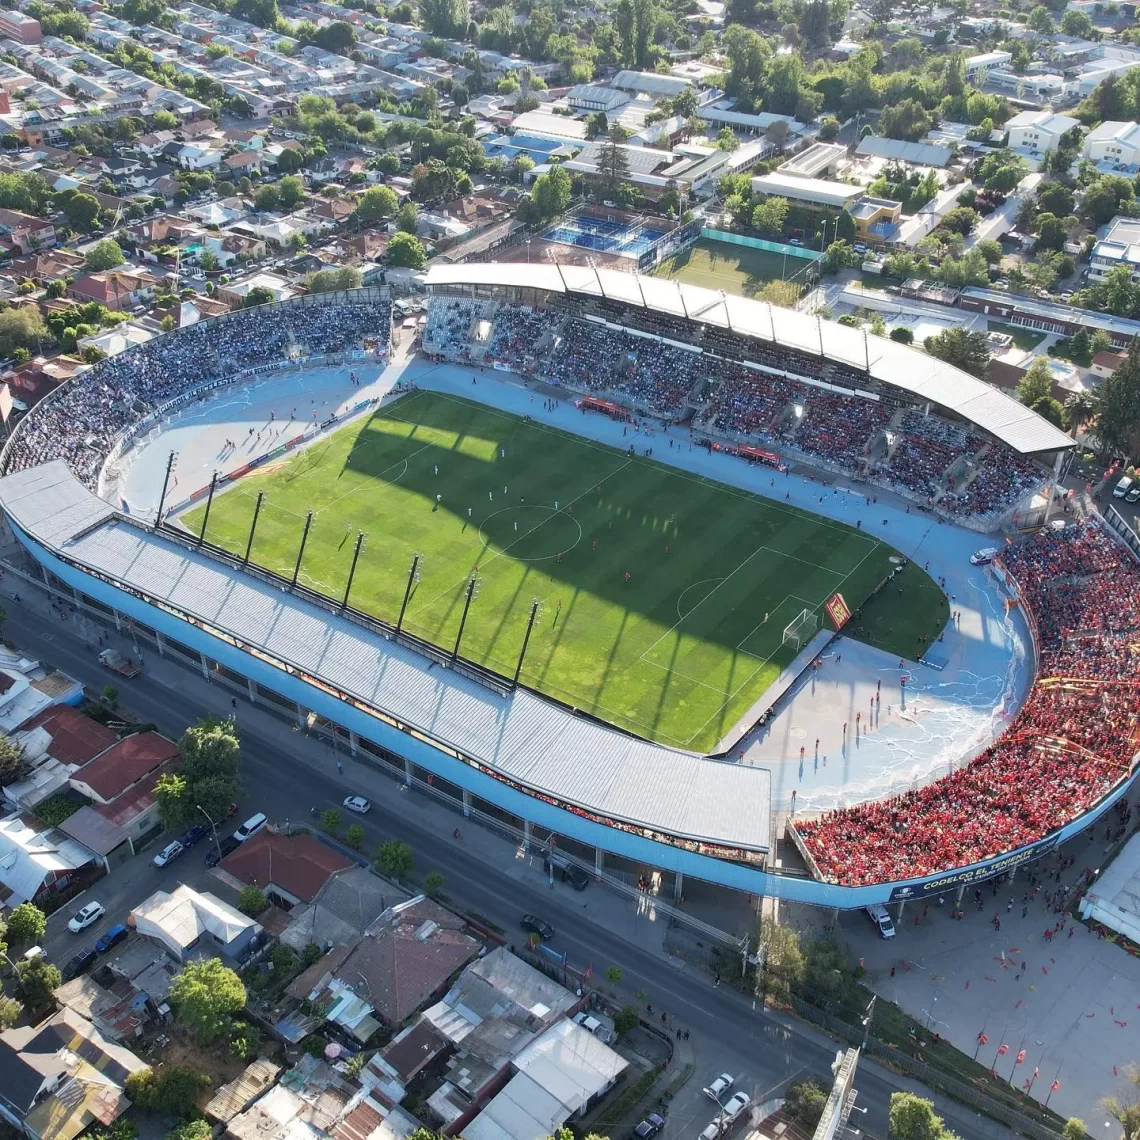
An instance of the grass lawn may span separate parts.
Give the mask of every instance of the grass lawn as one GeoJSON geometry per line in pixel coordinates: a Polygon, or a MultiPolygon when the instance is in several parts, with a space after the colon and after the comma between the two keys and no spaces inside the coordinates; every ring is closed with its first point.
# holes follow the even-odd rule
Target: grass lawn
{"type": "Polygon", "coordinates": [[[702,240],[662,263],[654,274],[695,285],[748,297],[755,297],[769,281],[787,278],[802,282],[811,263],[805,259],[732,245],[724,242],[702,240]]]}
{"type": "Polygon", "coordinates": [[[1011,325],[990,319],[987,323],[987,330],[1011,336],[1016,347],[1023,351],[1031,351],[1047,337],[1046,333],[1011,325]]]}
{"type": "MultiPolygon", "coordinates": [[[[403,622],[408,630],[450,650],[456,641],[467,580],[476,572],[480,582],[463,634],[462,655],[512,676],[533,599],[543,602],[521,675],[524,683],[648,738],[692,749],[710,750],[795,654],[782,646],[782,629],[806,607],[815,610],[838,589],[854,611],[891,568],[892,550],[861,531],[462,399],[418,391],[322,440],[283,464],[248,476],[214,501],[206,538],[236,553],[244,554],[256,493],[266,491],[251,560],[291,577],[306,510],[314,513],[300,580],[339,601],[345,588],[357,530],[367,534],[352,588],[352,605],[395,622],[414,551],[423,554],[421,574],[403,622]]],[[[899,656],[916,656],[919,635],[935,636],[948,611],[931,578],[915,567],[905,576],[902,596],[891,589],[857,619],[867,640],[899,656]]],[[[192,530],[201,527],[201,505],[183,518],[192,530]]]]}

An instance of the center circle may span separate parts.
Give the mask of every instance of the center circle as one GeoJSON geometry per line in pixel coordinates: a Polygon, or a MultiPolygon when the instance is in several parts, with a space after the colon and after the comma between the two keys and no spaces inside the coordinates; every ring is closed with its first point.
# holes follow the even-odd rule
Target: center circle
{"type": "Polygon", "coordinates": [[[567,553],[580,543],[583,531],[580,524],[566,508],[556,510],[552,505],[532,504],[520,504],[495,511],[484,519],[480,529],[485,548],[495,547],[517,560],[526,562],[554,559],[567,553]]]}

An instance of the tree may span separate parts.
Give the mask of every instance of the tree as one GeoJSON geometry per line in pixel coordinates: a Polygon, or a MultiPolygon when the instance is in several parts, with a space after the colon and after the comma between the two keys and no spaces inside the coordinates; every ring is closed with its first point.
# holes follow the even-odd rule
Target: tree
{"type": "Polygon", "coordinates": [[[176,1127],[167,1133],[165,1140],[210,1140],[212,1133],[212,1126],[204,1119],[194,1119],[176,1127]]]}
{"type": "Polygon", "coordinates": [[[62,984],[61,974],[58,968],[52,964],[42,955],[21,961],[16,967],[17,984],[28,1007],[38,1010],[49,1004],[52,1000],[54,991],[62,984]]]}
{"type": "Polygon", "coordinates": [[[639,1024],[640,1016],[637,1007],[632,1005],[626,1005],[615,1014],[613,1019],[615,1031],[619,1036],[629,1033],[639,1024]]]}
{"type": "Polygon", "coordinates": [[[419,215],[418,207],[412,201],[405,201],[400,207],[396,216],[396,223],[397,231],[414,235],[418,233],[419,215]]]}
{"type": "Polygon", "coordinates": [[[161,110],[154,114],[152,121],[156,131],[177,129],[178,121],[175,115],[169,111],[161,110]]]}
{"type": "Polygon", "coordinates": [[[982,238],[975,243],[974,248],[985,260],[987,264],[992,265],[1000,263],[1004,254],[999,242],[991,238],[982,238]]]}
{"type": "Polygon", "coordinates": [[[239,894],[238,905],[239,909],[251,917],[256,917],[268,908],[269,902],[264,893],[257,887],[253,885],[244,886],[239,894]]]}
{"type": "Polygon", "coordinates": [[[46,930],[46,916],[42,910],[30,902],[24,902],[15,907],[8,916],[7,927],[9,941],[18,944],[30,944],[38,942],[46,930]]]}
{"type": "Polygon", "coordinates": [[[386,186],[373,186],[366,190],[359,200],[354,213],[357,220],[366,225],[376,224],[395,215],[399,207],[399,202],[394,192],[386,186]]]}
{"type": "Polygon", "coordinates": [[[827,1101],[827,1094],[819,1081],[813,1077],[794,1083],[788,1087],[785,1099],[785,1109],[797,1123],[799,1131],[806,1133],[813,1131],[818,1124],[827,1101]]]}
{"type": "Polygon", "coordinates": [[[947,1140],[954,1135],[946,1129],[941,1118],[935,1114],[933,1102],[907,1092],[896,1092],[891,1094],[888,1130],[891,1140],[947,1140]]]}
{"type": "Polygon", "coordinates": [[[444,39],[458,38],[466,29],[468,18],[468,6],[465,0],[420,0],[420,15],[423,28],[431,34],[444,39]]]}
{"type": "Polygon", "coordinates": [[[208,1044],[228,1030],[231,1015],[242,1009],[246,1002],[246,990],[239,976],[216,958],[186,964],[181,972],[171,981],[170,998],[177,1010],[178,1022],[193,1030],[201,1044],[208,1044]]]}
{"type": "Polygon", "coordinates": [[[902,344],[909,345],[913,343],[914,335],[911,329],[905,326],[897,326],[890,331],[889,335],[889,339],[902,344]]]}
{"type": "Polygon", "coordinates": [[[1082,197],[1079,209],[1079,216],[1092,229],[1098,228],[1109,221],[1127,205],[1133,202],[1135,194],[1131,181],[1119,175],[1103,175],[1086,189],[1082,197]]]}
{"type": "Polygon", "coordinates": [[[218,269],[220,264],[217,253],[212,249],[207,247],[200,250],[197,257],[198,265],[203,271],[210,272],[218,269]]]}
{"type": "Polygon", "coordinates": [[[1065,415],[1064,406],[1052,396],[1047,395],[1041,397],[1030,405],[1032,411],[1060,429],[1064,426],[1065,415]]]}
{"type": "Polygon", "coordinates": [[[1067,1120],[1061,1132],[1062,1140],[1085,1140],[1086,1134],[1085,1124],[1083,1120],[1079,1118],[1073,1117],[1067,1120]]]}
{"type": "Polygon", "coordinates": [[[249,1060],[257,1055],[261,1041],[261,1033],[256,1026],[244,1021],[238,1021],[233,1025],[229,1041],[229,1050],[232,1055],[244,1060],[249,1060]]]}
{"type": "Polygon", "coordinates": [[[1066,217],[1073,213],[1074,197],[1072,190],[1061,182],[1049,182],[1040,186],[1036,195],[1036,203],[1039,211],[1051,213],[1059,217],[1066,217]]]}
{"type": "Polygon", "coordinates": [[[444,883],[444,876],[438,871],[432,871],[427,874],[424,879],[424,893],[430,898],[436,898],[441,894],[444,883]]]}
{"type": "Polygon", "coordinates": [[[772,196],[764,199],[753,208],[751,221],[753,227],[762,233],[772,237],[779,235],[782,231],[786,220],[789,208],[788,198],[777,196],[772,196]]]}
{"type": "Polygon", "coordinates": [[[1038,400],[1051,394],[1052,386],[1052,376],[1047,358],[1038,356],[1034,360],[1017,385],[1016,392],[1017,399],[1027,407],[1032,407],[1038,400]]]}
{"type": "Polygon", "coordinates": [[[265,286],[259,286],[252,287],[246,295],[243,308],[251,308],[272,303],[276,300],[275,295],[271,289],[265,286]]]}
{"type": "Polygon", "coordinates": [[[958,206],[948,211],[943,217],[941,224],[945,229],[966,236],[972,231],[979,219],[978,211],[969,207],[958,206]]]}
{"type": "Polygon", "coordinates": [[[422,244],[416,236],[407,233],[401,232],[394,235],[389,243],[386,253],[388,264],[395,267],[405,267],[418,270],[424,266],[426,259],[426,253],[422,244]]]}
{"type": "Polygon", "coordinates": [[[1064,34],[1085,39],[1091,38],[1093,31],[1092,21],[1086,12],[1075,10],[1065,11],[1061,24],[1061,30],[1064,34]]]}
{"type": "Polygon", "coordinates": [[[604,194],[614,194],[628,180],[628,161],[623,145],[626,136],[623,128],[615,122],[610,128],[602,144],[597,164],[597,170],[604,194]]]}
{"type": "Polygon", "coordinates": [[[835,117],[830,115],[823,118],[820,125],[819,134],[820,139],[824,141],[832,141],[838,136],[840,129],[840,123],[835,117]]]}
{"type": "Polygon", "coordinates": [[[605,976],[607,981],[612,985],[619,985],[623,979],[623,972],[619,967],[611,965],[606,969],[605,976]]]}
{"type": "Polygon", "coordinates": [[[278,209],[280,202],[279,192],[277,186],[273,184],[267,184],[259,187],[254,197],[254,206],[258,212],[272,212],[278,209]]]}
{"type": "Polygon", "coordinates": [[[1055,24],[1052,15],[1046,7],[1039,5],[1030,12],[1026,22],[1028,29],[1044,36],[1052,35],[1055,30],[1055,24]]]}
{"type": "Polygon", "coordinates": [[[306,195],[302,179],[295,175],[287,175],[278,182],[276,187],[281,208],[287,210],[292,210],[304,200],[306,195]]]}
{"type": "Polygon", "coordinates": [[[1068,232],[1068,227],[1063,220],[1048,211],[1038,215],[1037,222],[1037,248],[1044,250],[1061,250],[1065,242],[1068,232]]]}
{"type": "Polygon", "coordinates": [[[97,198],[90,194],[84,193],[75,193],[66,202],[64,206],[64,213],[68,224],[72,229],[82,232],[87,232],[93,228],[99,217],[101,207],[97,198]]]}
{"type": "MultiPolygon", "coordinates": [[[[1098,389],[1099,407],[1096,423],[1096,431],[1105,454],[1136,454],[1140,441],[1140,339],[1133,341],[1125,361],[1113,374],[1102,381],[1098,389]]],[[[1126,274],[1128,267],[1122,267],[1126,274]]]]}
{"type": "Polygon", "coordinates": [[[86,268],[93,271],[103,271],[112,269],[122,264],[125,260],[123,251],[116,241],[109,237],[98,242],[87,254],[85,260],[86,268]]]}
{"type": "Polygon", "coordinates": [[[927,134],[933,124],[932,116],[917,99],[909,98],[883,109],[880,121],[880,129],[885,137],[909,141],[916,141],[927,134]]]}
{"type": "Polygon", "coordinates": [[[0,788],[18,782],[26,776],[28,768],[24,755],[23,746],[15,742],[9,737],[0,735],[0,788]]]}
{"type": "Polygon", "coordinates": [[[924,347],[928,353],[978,377],[983,377],[987,374],[990,355],[985,332],[969,332],[959,327],[949,327],[941,333],[925,338],[924,347]]]}
{"type": "Polygon", "coordinates": [[[24,1008],[18,1001],[5,997],[0,997],[0,1029],[7,1029],[13,1026],[19,1019],[24,1008]]]}
{"type": "Polygon", "coordinates": [[[368,162],[369,167],[387,176],[397,175],[401,167],[400,157],[395,152],[387,151],[376,156],[368,162]]]}
{"type": "Polygon", "coordinates": [[[553,218],[566,211],[571,195],[571,180],[569,174],[560,166],[556,166],[536,178],[531,195],[531,201],[539,217],[544,220],[553,218]]]}
{"type": "Polygon", "coordinates": [[[306,282],[308,293],[314,293],[344,291],[360,288],[362,284],[362,273],[359,268],[350,266],[337,269],[320,270],[309,275],[306,282]]]}
{"type": "Polygon", "coordinates": [[[332,835],[336,835],[339,831],[342,821],[341,813],[336,807],[330,807],[323,812],[321,818],[321,823],[322,829],[332,835]]]}
{"type": "Polygon", "coordinates": [[[414,867],[414,857],[411,849],[407,844],[397,840],[388,840],[378,846],[376,862],[382,872],[398,880],[407,877],[414,867]]]}
{"type": "Polygon", "coordinates": [[[792,308],[800,297],[800,287],[792,282],[781,280],[773,280],[766,283],[757,296],[757,299],[779,307],[792,308]]]}
{"type": "Polygon", "coordinates": [[[19,348],[25,348],[32,352],[38,351],[42,342],[48,335],[48,330],[38,309],[30,306],[9,310],[0,313],[0,356],[10,356],[19,348]]]}
{"type": "Polygon", "coordinates": [[[360,850],[363,845],[365,835],[364,828],[359,824],[351,824],[347,830],[344,839],[345,844],[353,850],[360,850]]]}
{"type": "Polygon", "coordinates": [[[717,149],[725,151],[733,151],[739,148],[739,141],[731,127],[725,126],[720,129],[716,135],[715,144],[717,149]]]}
{"type": "Polygon", "coordinates": [[[767,917],[761,924],[761,933],[766,949],[764,968],[760,983],[763,995],[782,1005],[790,1004],[794,989],[802,980],[804,972],[804,959],[798,932],[788,924],[781,924],[767,917]]]}
{"type": "Polygon", "coordinates": [[[209,1077],[188,1066],[175,1064],[164,1066],[158,1075],[150,1069],[141,1070],[128,1076],[124,1090],[133,1103],[159,1113],[186,1118],[196,1111],[202,1091],[209,1083],[209,1077]]]}

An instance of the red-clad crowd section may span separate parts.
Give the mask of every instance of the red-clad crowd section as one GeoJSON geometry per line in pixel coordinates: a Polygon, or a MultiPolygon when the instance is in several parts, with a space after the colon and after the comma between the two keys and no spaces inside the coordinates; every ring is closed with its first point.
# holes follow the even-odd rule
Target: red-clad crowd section
{"type": "Polygon", "coordinates": [[[982,861],[1040,839],[1090,809],[1129,772],[1140,741],[1140,568],[1099,521],[1090,520],[1061,531],[1049,531],[1006,550],[1001,558],[1037,625],[1040,654],[1037,678],[1026,702],[1002,737],[971,763],[935,783],[894,798],[840,810],[795,825],[820,872],[828,880],[847,885],[864,885],[916,878],[982,861]]]}

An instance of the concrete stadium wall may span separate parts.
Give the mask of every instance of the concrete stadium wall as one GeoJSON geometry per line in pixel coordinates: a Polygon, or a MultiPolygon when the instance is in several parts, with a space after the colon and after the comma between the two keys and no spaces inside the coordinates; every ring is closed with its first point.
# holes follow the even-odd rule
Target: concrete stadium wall
{"type": "Polygon", "coordinates": [[[52,553],[9,520],[14,534],[35,560],[61,581],[121,615],[138,621],[265,689],[279,695],[506,812],[581,843],[650,867],[671,871],[736,890],[834,909],[850,909],[949,891],[1009,870],[1032,860],[1089,826],[1133,786],[1136,770],[1090,812],[1038,842],[976,865],[906,882],[847,887],[789,875],[779,875],[705,855],[598,823],[506,784],[436,746],[426,737],[410,734],[261,659],[52,553]]]}

